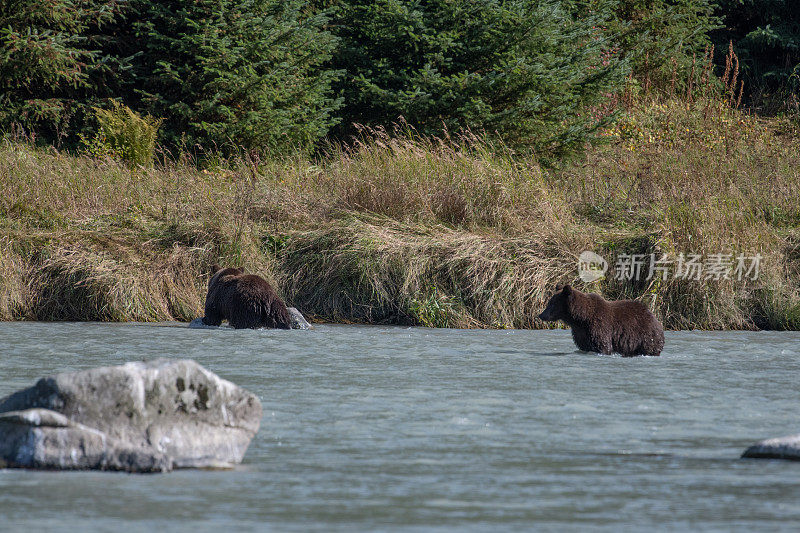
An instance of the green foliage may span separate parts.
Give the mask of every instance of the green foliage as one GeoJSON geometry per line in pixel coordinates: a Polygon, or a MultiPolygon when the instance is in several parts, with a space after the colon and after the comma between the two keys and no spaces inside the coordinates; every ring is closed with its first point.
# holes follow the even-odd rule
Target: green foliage
{"type": "Polygon", "coordinates": [[[125,142],[107,130],[95,136],[95,109],[113,98],[137,113],[164,118],[159,140],[172,147],[220,153],[223,158],[236,151],[283,153],[310,148],[330,132],[342,140],[362,131],[357,124],[373,127],[399,122],[415,133],[443,136],[465,130],[493,135],[515,151],[534,150],[544,161],[578,150],[614,115],[615,98],[630,69],[632,73],[628,94],[669,87],[673,96],[708,82],[708,69],[700,65],[713,36],[718,62],[732,39],[751,102],[762,109],[800,111],[800,11],[788,0],[340,0],[85,0],[0,0],[0,131],[7,131],[15,124],[53,144],[89,137],[92,150],[122,153],[133,162],[151,158],[134,147],[148,145],[146,124],[129,117],[125,142]]]}
{"type": "Polygon", "coordinates": [[[425,327],[438,328],[447,328],[452,326],[451,319],[451,315],[454,315],[454,305],[451,299],[441,294],[439,290],[434,287],[433,292],[422,299],[413,299],[409,302],[408,311],[417,324],[425,327]]]}
{"type": "Polygon", "coordinates": [[[80,127],[84,118],[91,115],[91,106],[99,102],[98,97],[110,85],[109,74],[120,65],[119,59],[101,54],[102,31],[119,16],[124,0],[0,0],[0,129],[8,129],[13,123],[46,137],[50,141],[59,141],[69,127],[80,127]]]}
{"type": "Polygon", "coordinates": [[[94,155],[111,155],[119,158],[133,166],[151,166],[154,158],[156,139],[161,120],[150,116],[142,117],[128,107],[113,101],[112,109],[95,108],[96,118],[99,124],[99,130],[94,139],[85,143],[90,152],[94,155]]]}
{"type": "Polygon", "coordinates": [[[323,13],[309,14],[298,0],[172,0],[168,1],[132,0],[133,13],[126,25],[132,35],[122,44],[137,43],[135,48],[121,50],[121,54],[134,55],[129,100],[137,102],[139,109],[164,118],[164,139],[171,144],[201,144],[206,149],[234,147],[262,151],[283,151],[306,147],[323,136],[333,121],[332,114],[339,104],[329,95],[329,87],[335,73],[320,68],[320,64],[329,58],[334,44],[334,38],[322,29],[327,20],[323,13]]]}
{"type": "Polygon", "coordinates": [[[572,16],[561,2],[549,0],[478,1],[468,0],[401,1],[397,0],[347,0],[336,11],[333,30],[342,42],[331,64],[346,73],[338,87],[345,99],[340,136],[355,133],[354,124],[385,125],[401,118],[426,135],[466,129],[499,134],[508,145],[549,153],[562,153],[581,145],[605,116],[594,108],[622,83],[625,65],[614,57],[599,29],[599,18],[590,12],[579,18],[572,16]]]}
{"type": "Polygon", "coordinates": [[[309,13],[299,0],[171,0],[157,3],[149,0],[0,0],[0,129],[8,130],[14,122],[52,141],[81,132],[94,120],[93,109],[111,97],[119,100],[139,112],[165,117],[162,140],[174,145],[199,143],[208,149],[228,144],[250,150],[275,151],[307,146],[326,134],[338,102],[330,96],[330,84],[336,73],[319,67],[329,57],[335,39],[322,29],[327,20],[324,13],[309,13]]]}
{"type": "Polygon", "coordinates": [[[282,250],[286,247],[290,239],[290,235],[276,235],[268,234],[264,239],[264,247],[267,252],[273,255],[276,255],[282,250]]]}
{"type": "MultiPolygon", "coordinates": [[[[718,27],[718,19],[713,15],[714,0],[619,0],[611,13],[606,31],[619,45],[622,55],[630,60],[634,75],[640,83],[663,89],[676,82],[680,84],[687,79],[693,68],[697,71],[701,60],[706,49],[710,44],[708,33],[718,27]]],[[[589,0],[585,3],[578,1],[591,9],[599,9],[597,0],[589,0]]]]}

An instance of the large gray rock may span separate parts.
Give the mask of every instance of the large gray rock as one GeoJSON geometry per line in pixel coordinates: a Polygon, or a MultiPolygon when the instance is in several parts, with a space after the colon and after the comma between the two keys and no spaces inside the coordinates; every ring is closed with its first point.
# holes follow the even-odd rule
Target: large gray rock
{"type": "Polygon", "coordinates": [[[160,359],[152,362],[133,362],[122,365],[61,374],[39,380],[35,385],[0,400],[0,466],[51,469],[94,469],[139,472],[163,472],[178,468],[230,467],[240,462],[251,440],[258,431],[262,414],[261,404],[256,396],[210,372],[193,361],[160,359]]]}
{"type": "Polygon", "coordinates": [[[796,435],[788,436],[777,438],[769,439],[761,441],[747,448],[742,455],[743,458],[766,458],[796,460],[800,460],[800,434],[796,435]]]}

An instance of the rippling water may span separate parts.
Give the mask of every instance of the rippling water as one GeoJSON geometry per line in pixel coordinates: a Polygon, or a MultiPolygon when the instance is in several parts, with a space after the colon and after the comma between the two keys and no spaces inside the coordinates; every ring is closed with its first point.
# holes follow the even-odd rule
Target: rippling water
{"type": "Polygon", "coordinates": [[[626,359],[576,352],[568,331],[468,331],[389,327],[319,326],[313,331],[194,330],[178,324],[2,323],[0,327],[0,397],[32,384],[40,377],[58,372],[160,357],[195,359],[212,371],[258,394],[265,410],[262,425],[241,466],[233,471],[179,471],[166,475],[0,470],[0,528],[72,528],[108,531],[238,530],[494,530],[598,528],[616,531],[620,529],[795,529],[800,526],[800,463],[737,459],[746,446],[762,438],[800,432],[800,333],[759,332],[669,332],[662,357],[626,359]]]}

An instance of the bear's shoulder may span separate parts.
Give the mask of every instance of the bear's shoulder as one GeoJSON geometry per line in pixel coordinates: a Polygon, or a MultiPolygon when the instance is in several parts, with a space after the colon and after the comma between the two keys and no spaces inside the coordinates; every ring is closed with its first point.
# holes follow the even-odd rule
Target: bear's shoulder
{"type": "Polygon", "coordinates": [[[572,318],[584,321],[594,321],[595,318],[606,313],[608,308],[608,302],[599,295],[595,293],[584,293],[573,289],[572,297],[569,299],[568,308],[568,312],[572,318]]]}

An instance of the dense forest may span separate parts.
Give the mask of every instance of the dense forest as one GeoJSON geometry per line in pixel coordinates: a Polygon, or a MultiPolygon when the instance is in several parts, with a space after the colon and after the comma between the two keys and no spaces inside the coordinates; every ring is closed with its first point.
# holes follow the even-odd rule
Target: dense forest
{"type": "Polygon", "coordinates": [[[800,329],[800,13],[793,0],[317,0],[0,0],[0,320],[190,320],[201,314],[211,264],[241,265],[270,279],[287,301],[314,319],[346,322],[411,324],[444,327],[548,327],[537,318],[556,283],[568,282],[611,299],[635,298],[647,304],[668,329],[800,329]],[[673,262],[669,277],[615,275],[624,257],[673,262]],[[612,269],[593,283],[579,278],[577,267],[582,250],[602,255],[612,269]],[[744,275],[736,276],[737,258],[754,258],[744,275]],[[686,276],[687,259],[709,270],[686,276]]]}
{"type": "Polygon", "coordinates": [[[125,120],[126,107],[147,120],[139,126],[146,139],[148,125],[158,125],[157,141],[165,147],[212,151],[243,149],[275,154],[316,148],[323,139],[348,140],[363,127],[388,126],[402,121],[422,134],[441,135],[465,130],[497,136],[508,146],[556,156],[578,150],[615,116],[615,99],[622,90],[658,89],[687,92],[701,86],[704,59],[711,53],[716,74],[722,75],[730,44],[737,59],[737,102],[762,114],[796,113],[800,91],[800,12],[791,0],[436,0],[430,1],[166,0],[3,0],[0,18],[0,127],[5,132],[17,128],[45,142],[68,147],[95,146],[105,123],[105,143],[122,150],[124,143],[113,134],[113,119],[125,120]]]}

